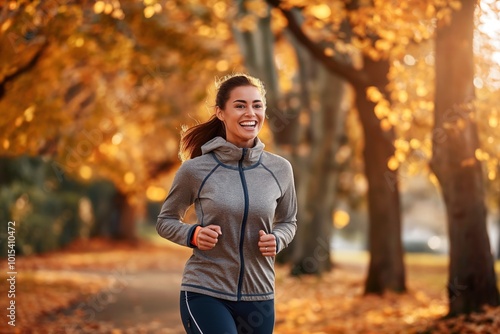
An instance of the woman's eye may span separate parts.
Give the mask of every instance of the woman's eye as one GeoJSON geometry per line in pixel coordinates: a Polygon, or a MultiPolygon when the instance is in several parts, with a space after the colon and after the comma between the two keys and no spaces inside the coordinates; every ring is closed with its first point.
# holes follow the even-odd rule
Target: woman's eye
{"type": "Polygon", "coordinates": [[[254,108],[259,109],[263,107],[263,106],[259,104],[260,105],[254,105],[254,108]]]}
{"type": "Polygon", "coordinates": [[[235,107],[241,109],[246,107],[243,105],[236,105],[235,107]]]}

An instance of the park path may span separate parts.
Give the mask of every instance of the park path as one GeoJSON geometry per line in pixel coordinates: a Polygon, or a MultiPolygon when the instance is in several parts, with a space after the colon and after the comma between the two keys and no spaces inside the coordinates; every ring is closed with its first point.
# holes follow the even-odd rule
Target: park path
{"type": "Polygon", "coordinates": [[[66,333],[118,334],[135,333],[158,334],[179,334],[184,333],[179,314],[179,294],[184,264],[190,254],[190,250],[168,247],[161,248],[146,245],[138,248],[112,248],[97,252],[93,251],[58,253],[42,258],[35,258],[23,261],[25,270],[34,270],[43,276],[57,277],[62,283],[68,277],[74,282],[82,282],[82,297],[72,301],[71,305],[53,312],[49,312],[37,319],[38,325],[53,329],[58,333],[62,330],[66,333]]]}
{"type": "Polygon", "coordinates": [[[184,333],[179,316],[179,291],[182,272],[178,270],[173,271],[145,270],[140,272],[120,274],[118,281],[108,294],[112,295],[112,300],[107,296],[100,299],[106,301],[97,307],[95,314],[95,321],[109,323],[116,329],[127,330],[133,328],[143,328],[150,332],[179,334],[184,333]]]}

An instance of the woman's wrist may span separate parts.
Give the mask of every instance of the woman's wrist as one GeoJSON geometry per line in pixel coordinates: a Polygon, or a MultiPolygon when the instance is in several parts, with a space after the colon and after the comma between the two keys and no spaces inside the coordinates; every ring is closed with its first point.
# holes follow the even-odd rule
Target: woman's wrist
{"type": "Polygon", "coordinates": [[[193,246],[197,247],[198,245],[198,240],[197,240],[200,229],[201,231],[201,226],[197,226],[195,229],[195,230],[192,237],[191,241],[190,241],[193,246]]]}

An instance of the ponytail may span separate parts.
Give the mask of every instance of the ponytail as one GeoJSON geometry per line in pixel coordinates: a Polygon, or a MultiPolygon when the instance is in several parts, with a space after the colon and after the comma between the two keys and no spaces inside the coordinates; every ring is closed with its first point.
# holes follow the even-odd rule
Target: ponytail
{"type": "Polygon", "coordinates": [[[179,155],[182,161],[194,158],[202,155],[201,146],[212,139],[218,136],[225,138],[225,131],[223,122],[214,115],[206,122],[199,124],[181,132],[181,137],[180,150],[179,155]]]}

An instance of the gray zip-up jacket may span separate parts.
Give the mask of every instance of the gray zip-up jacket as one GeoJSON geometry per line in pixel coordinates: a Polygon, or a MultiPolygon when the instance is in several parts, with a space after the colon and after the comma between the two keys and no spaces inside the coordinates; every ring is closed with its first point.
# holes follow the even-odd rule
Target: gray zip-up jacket
{"type": "Polygon", "coordinates": [[[223,234],[218,237],[218,242],[213,249],[204,251],[194,248],[192,256],[187,261],[183,275],[181,290],[195,292],[233,301],[256,301],[274,299],[274,257],[264,257],[258,248],[259,230],[274,234],[277,241],[277,253],[292,241],[297,227],[296,220],[297,207],[292,168],[289,162],[283,158],[265,151],[263,143],[257,138],[254,148],[239,148],[220,137],[216,137],[202,146],[202,155],[184,162],[179,169],[175,177],[170,191],[159,214],[156,229],[160,236],[181,245],[192,247],[191,240],[196,226],[219,225],[223,234]],[[193,202],[198,220],[198,224],[187,224],[182,221],[186,211],[193,202]]]}

